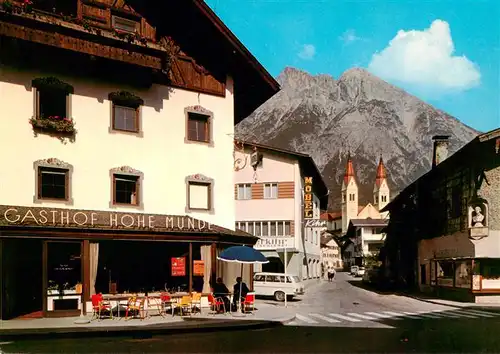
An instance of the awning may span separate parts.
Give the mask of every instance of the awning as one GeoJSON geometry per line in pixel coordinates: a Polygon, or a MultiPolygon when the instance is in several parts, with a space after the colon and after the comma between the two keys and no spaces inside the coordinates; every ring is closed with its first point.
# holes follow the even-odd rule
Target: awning
{"type": "Polygon", "coordinates": [[[267,258],[273,257],[280,258],[279,254],[274,250],[270,250],[266,251],[259,251],[267,258]]]}

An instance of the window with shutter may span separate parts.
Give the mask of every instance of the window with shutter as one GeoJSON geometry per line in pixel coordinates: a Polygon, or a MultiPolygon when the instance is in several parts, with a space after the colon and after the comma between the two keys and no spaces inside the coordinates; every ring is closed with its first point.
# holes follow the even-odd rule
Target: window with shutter
{"type": "Polygon", "coordinates": [[[189,112],[187,122],[187,139],[190,141],[203,142],[210,143],[210,131],[209,116],[201,114],[189,112]]]}
{"type": "Polygon", "coordinates": [[[113,104],[113,129],[116,130],[132,132],[138,132],[139,128],[138,119],[138,108],[132,108],[113,104]]]}
{"type": "Polygon", "coordinates": [[[135,205],[139,205],[139,176],[122,175],[116,174],[113,177],[113,203],[116,204],[135,205]]]}
{"type": "Polygon", "coordinates": [[[210,183],[189,182],[188,188],[188,208],[192,210],[207,210],[211,209],[210,190],[210,183]]]}
{"type": "Polygon", "coordinates": [[[69,196],[68,189],[69,181],[69,170],[65,169],[52,168],[46,167],[38,167],[38,199],[68,200],[69,196]]]}

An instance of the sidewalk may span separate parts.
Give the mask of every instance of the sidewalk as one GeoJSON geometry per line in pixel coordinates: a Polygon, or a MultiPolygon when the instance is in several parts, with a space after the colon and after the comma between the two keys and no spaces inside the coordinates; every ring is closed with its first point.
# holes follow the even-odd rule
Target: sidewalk
{"type": "MultiPolygon", "coordinates": [[[[260,303],[256,305],[257,310],[252,314],[247,314],[241,317],[233,314],[217,315],[210,314],[208,309],[203,309],[202,313],[184,317],[167,315],[166,317],[154,316],[142,321],[138,319],[126,320],[122,319],[107,319],[97,320],[84,324],[76,324],[75,321],[81,317],[31,319],[0,321],[0,339],[4,340],[21,338],[24,340],[32,338],[40,339],[44,337],[85,337],[108,336],[150,336],[154,334],[171,334],[191,332],[203,332],[212,331],[263,328],[281,325],[295,320],[295,312],[284,308],[278,308],[260,303]]],[[[90,315],[85,318],[90,319],[90,315]]]]}
{"type": "Polygon", "coordinates": [[[496,308],[500,309],[500,303],[482,303],[462,302],[443,299],[434,297],[430,295],[421,293],[409,292],[401,292],[393,295],[399,296],[403,296],[412,298],[417,300],[434,304],[452,307],[459,308],[466,308],[466,307],[470,308],[487,309],[496,308]]]}

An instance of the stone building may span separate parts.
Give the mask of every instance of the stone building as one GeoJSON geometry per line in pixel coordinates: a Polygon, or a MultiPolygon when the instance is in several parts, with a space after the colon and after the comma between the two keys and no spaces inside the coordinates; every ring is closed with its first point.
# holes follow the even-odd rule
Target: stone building
{"type": "Polygon", "coordinates": [[[434,136],[433,166],[431,170],[401,192],[383,211],[389,211],[390,218],[383,252],[385,273],[389,278],[403,286],[434,293],[439,296],[478,302],[500,302],[500,128],[480,135],[454,154],[448,158],[448,136],[434,136]]]}

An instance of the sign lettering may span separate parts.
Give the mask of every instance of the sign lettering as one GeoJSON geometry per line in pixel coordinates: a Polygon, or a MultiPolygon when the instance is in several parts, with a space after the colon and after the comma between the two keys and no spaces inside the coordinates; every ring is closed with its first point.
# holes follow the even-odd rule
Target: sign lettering
{"type": "Polygon", "coordinates": [[[204,268],[205,266],[204,261],[200,260],[194,260],[193,263],[193,275],[198,276],[203,276],[204,274],[204,268]]]}
{"type": "Polygon", "coordinates": [[[312,184],[312,177],[305,177],[304,180],[304,219],[312,219],[313,217],[313,211],[312,184]]]}
{"type": "Polygon", "coordinates": [[[187,216],[177,216],[151,215],[135,213],[127,213],[83,210],[53,209],[49,209],[33,207],[11,206],[0,206],[0,226],[38,226],[61,227],[97,228],[114,229],[154,229],[158,231],[165,230],[211,230],[211,224],[202,220],[198,220],[187,216]]]}
{"type": "Polygon", "coordinates": [[[171,260],[171,275],[174,276],[185,276],[186,274],[186,258],[184,257],[172,257],[171,260]]]}
{"type": "Polygon", "coordinates": [[[312,219],[308,219],[310,220],[305,220],[305,222],[304,226],[307,228],[322,228],[327,226],[327,224],[326,220],[312,219]]]}

